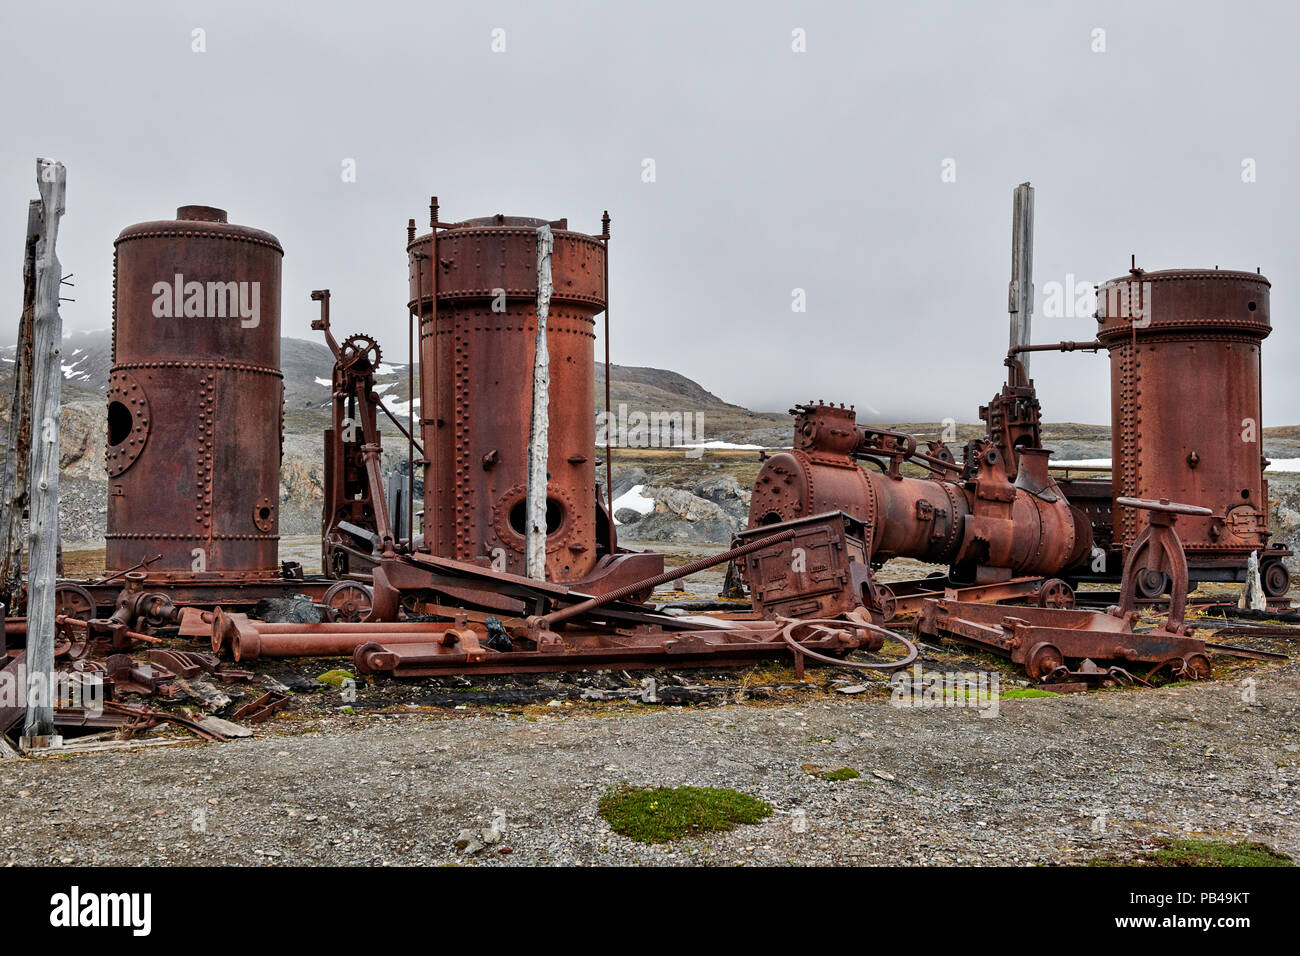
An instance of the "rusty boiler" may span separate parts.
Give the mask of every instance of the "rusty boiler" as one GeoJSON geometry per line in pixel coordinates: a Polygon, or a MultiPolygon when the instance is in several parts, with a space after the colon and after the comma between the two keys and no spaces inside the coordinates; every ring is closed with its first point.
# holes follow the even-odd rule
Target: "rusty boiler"
{"type": "Polygon", "coordinates": [[[149,580],[243,581],[273,576],[277,571],[279,473],[282,437],[283,381],[280,365],[281,244],[269,232],[229,223],[225,211],[205,206],[182,206],[174,220],[144,222],[125,228],[115,241],[112,369],[109,380],[107,435],[108,498],[106,564],[109,573],[130,569],[146,559],[149,580]]]}
{"type": "MultiPolygon", "coordinates": [[[[547,220],[500,215],[437,226],[435,251],[430,233],[408,241],[411,307],[419,317],[420,423],[425,457],[424,548],[438,556],[487,564],[505,572],[525,573],[525,498],[537,313],[537,229],[547,220]]],[[[612,524],[598,503],[595,476],[594,318],[605,308],[605,249],[601,239],[568,229],[566,220],[550,221],[554,239],[551,264],[554,288],[546,326],[550,376],[546,575],[551,582],[573,582],[591,573],[599,561],[598,547],[612,551],[612,524]]]]}
{"type": "Polygon", "coordinates": [[[877,564],[895,556],[951,566],[953,581],[983,583],[1009,579],[1013,575],[1053,575],[1074,564],[1091,549],[1092,539],[1087,519],[1071,507],[1047,471],[1048,450],[1021,448],[1018,470],[1005,458],[995,443],[983,438],[967,444],[964,465],[917,454],[914,437],[857,424],[852,409],[820,403],[795,408],[795,447],[768,458],[758,474],[751,501],[750,528],[841,511],[865,524],[871,562],[877,564]],[[931,468],[928,477],[902,475],[900,464],[910,461],[931,468]],[[863,469],[859,461],[875,461],[880,470],[863,469]]]}
{"type": "MultiPolygon", "coordinates": [[[[1262,341],[1270,334],[1270,282],[1257,273],[1202,269],[1185,269],[1148,272],[1138,269],[1102,285],[1098,292],[1098,340],[1108,349],[1111,367],[1113,496],[1173,500],[1211,509],[1211,517],[1184,516],[1177,528],[1196,578],[1214,579],[1216,567],[1233,580],[1250,552],[1265,548],[1269,538],[1267,485],[1263,473],[1260,354],[1262,341]]],[[[1127,551],[1145,526],[1145,515],[1117,505],[1113,510],[1115,545],[1127,551]]],[[[1280,560],[1266,559],[1261,569],[1269,594],[1285,593],[1289,577],[1280,560]]],[[[1145,582],[1144,591],[1159,591],[1159,582],[1145,582]]]]}

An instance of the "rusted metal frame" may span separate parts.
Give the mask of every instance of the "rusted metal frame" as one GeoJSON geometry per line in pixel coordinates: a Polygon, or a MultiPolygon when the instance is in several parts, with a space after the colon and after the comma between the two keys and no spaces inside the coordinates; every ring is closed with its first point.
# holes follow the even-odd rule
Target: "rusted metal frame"
{"type": "Polygon", "coordinates": [[[1135,598],[1139,574],[1145,571],[1165,572],[1170,583],[1170,608],[1164,628],[1175,635],[1185,633],[1184,612],[1188,589],[1188,565],[1181,541],[1174,527],[1177,515],[1208,516],[1214,514],[1210,508],[1162,500],[1157,501],[1122,496],[1115,498],[1116,506],[1149,511],[1148,525],[1136,538],[1125,561],[1118,611],[1121,616],[1135,611],[1135,598]]]}
{"type": "Polygon", "coordinates": [[[981,585],[953,585],[943,579],[941,587],[935,587],[937,579],[923,578],[900,582],[882,582],[893,594],[895,605],[895,618],[919,612],[925,599],[950,596],[963,601],[993,603],[1027,597],[1035,595],[1045,580],[1042,576],[1015,577],[1008,581],[981,585]]]}
{"type": "Polygon", "coordinates": [[[1068,660],[1121,661],[1127,664],[1177,662],[1177,669],[1193,677],[1208,676],[1209,666],[1204,641],[1160,628],[1140,633],[1132,630],[1134,614],[1119,616],[1099,612],[1027,607],[1015,608],[929,598],[915,626],[917,636],[944,636],[1004,655],[1024,667],[1028,675],[1037,681],[1064,668],[1068,660]]]}
{"type": "Polygon", "coordinates": [[[701,559],[644,580],[627,585],[605,594],[552,612],[533,622],[537,628],[548,629],[613,602],[743,556],[780,542],[793,538],[797,532],[791,529],[752,541],[711,557],[701,559]]]}
{"type": "MultiPolygon", "coordinates": [[[[497,572],[479,565],[436,556],[421,552],[384,563],[376,571],[376,605],[380,605],[381,593],[386,586],[396,592],[431,590],[445,592],[459,592],[461,599],[472,600],[476,593],[483,599],[490,600],[495,595],[522,601],[542,613],[548,605],[589,600],[594,596],[567,585],[553,582],[540,582],[506,572],[497,572]]],[[[389,617],[382,608],[375,620],[396,620],[396,613],[389,617]]],[[[637,588],[644,588],[644,581],[637,580],[637,588]]],[[[611,615],[615,610],[607,609],[604,613],[611,615]]],[[[671,618],[658,618],[671,622],[671,618]]]]}
{"type": "Polygon", "coordinates": [[[269,691],[256,699],[240,707],[232,713],[229,719],[233,721],[238,721],[242,720],[248,723],[262,723],[284,708],[290,703],[290,696],[272,691],[269,691]]]}

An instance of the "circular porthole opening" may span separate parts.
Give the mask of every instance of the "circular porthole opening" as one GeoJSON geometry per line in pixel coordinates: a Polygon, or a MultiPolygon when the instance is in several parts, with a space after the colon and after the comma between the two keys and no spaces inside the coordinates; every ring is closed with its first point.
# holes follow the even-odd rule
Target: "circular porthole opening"
{"type": "Polygon", "coordinates": [[[134,422],[133,416],[130,410],[124,403],[117,401],[111,401],[108,407],[108,441],[110,446],[118,446],[128,438],[132,430],[134,422]]]}
{"type": "MultiPolygon", "coordinates": [[[[565,515],[564,506],[558,501],[549,497],[546,502],[546,534],[549,536],[555,533],[563,523],[565,515]]],[[[527,530],[526,519],[527,508],[526,501],[521,500],[512,507],[509,516],[509,526],[518,534],[526,537],[527,530]]]]}

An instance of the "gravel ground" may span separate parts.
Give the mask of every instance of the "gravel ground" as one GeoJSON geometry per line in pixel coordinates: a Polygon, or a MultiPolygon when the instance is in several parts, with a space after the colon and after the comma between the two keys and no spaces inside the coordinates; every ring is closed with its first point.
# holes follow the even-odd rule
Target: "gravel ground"
{"type": "Polygon", "coordinates": [[[1251,667],[1253,686],[1235,678],[1195,685],[1001,701],[997,717],[983,718],[972,708],[897,709],[880,688],[852,697],[828,694],[787,705],[749,702],[690,707],[571,703],[527,708],[512,714],[477,709],[276,718],[251,739],[0,763],[1,860],[8,864],[635,864],[1070,864],[1109,854],[1129,857],[1157,835],[1258,840],[1300,857],[1300,703],[1300,663],[1251,667]],[[775,813],[762,823],[663,846],[640,845],[613,833],[595,809],[602,793],[623,783],[733,787],[770,801],[775,813]],[[454,845],[463,830],[488,828],[498,807],[506,818],[501,839],[470,855],[454,845]],[[860,780],[830,782],[813,777],[803,765],[861,770],[860,780]]]}

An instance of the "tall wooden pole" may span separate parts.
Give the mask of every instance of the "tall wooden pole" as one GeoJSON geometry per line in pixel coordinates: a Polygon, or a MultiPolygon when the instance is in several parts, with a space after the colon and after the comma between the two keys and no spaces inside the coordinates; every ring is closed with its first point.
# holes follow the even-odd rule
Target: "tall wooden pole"
{"type": "Polygon", "coordinates": [[[530,443],[526,490],[526,575],[534,580],[545,581],[546,530],[546,506],[549,416],[549,360],[546,329],[550,298],[553,290],[551,266],[553,238],[549,224],[537,229],[537,261],[538,291],[532,405],[530,421],[530,443]]]}
{"type": "MultiPolygon", "coordinates": [[[[1033,241],[1034,191],[1030,183],[1023,183],[1014,190],[1013,199],[1012,265],[1009,289],[1010,333],[1010,348],[1032,344],[1031,330],[1033,306],[1033,241]]],[[[1019,357],[1027,379],[1029,374],[1030,353],[1022,352],[1019,357]]]]}
{"type": "Polygon", "coordinates": [[[31,398],[33,355],[32,329],[35,297],[36,246],[40,233],[42,203],[38,200],[29,202],[23,274],[23,305],[16,348],[13,386],[7,434],[5,467],[0,488],[0,601],[12,610],[22,577],[23,530],[22,526],[28,503],[27,473],[31,438],[31,398]]]}
{"type": "Polygon", "coordinates": [[[37,177],[42,206],[41,229],[36,248],[36,292],[33,323],[34,354],[32,400],[33,438],[29,468],[30,505],[29,571],[26,658],[28,693],[23,739],[24,750],[58,745],[61,741],[53,733],[53,664],[58,538],[59,426],[62,373],[61,368],[62,327],[59,312],[59,294],[62,275],[56,252],[57,233],[65,202],[66,171],[61,163],[45,159],[37,159],[37,177]]]}

